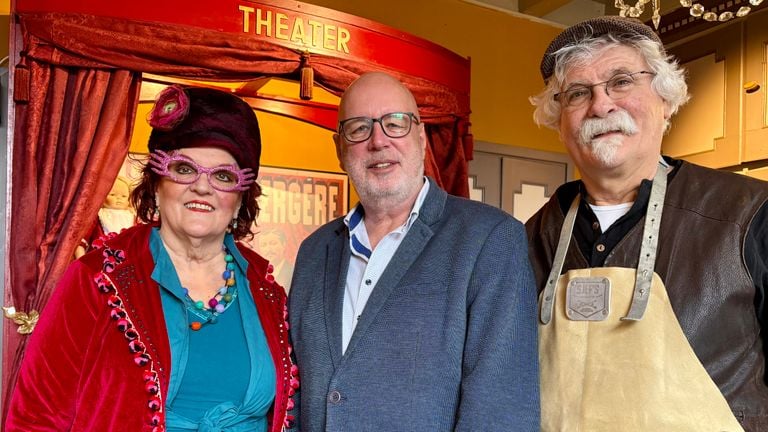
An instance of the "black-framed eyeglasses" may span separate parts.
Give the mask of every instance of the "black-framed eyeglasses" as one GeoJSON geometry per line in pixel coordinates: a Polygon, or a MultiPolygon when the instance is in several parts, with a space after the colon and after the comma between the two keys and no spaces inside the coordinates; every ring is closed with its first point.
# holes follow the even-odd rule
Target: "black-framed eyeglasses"
{"type": "Polygon", "coordinates": [[[348,143],[359,143],[365,141],[371,137],[374,123],[379,123],[385,135],[391,138],[400,138],[408,135],[411,130],[413,124],[421,123],[414,113],[408,112],[392,112],[384,115],[378,118],[362,117],[355,117],[343,120],[339,122],[339,133],[348,143]]]}
{"type": "Polygon", "coordinates": [[[581,107],[593,99],[593,89],[598,86],[603,85],[606,93],[612,100],[618,100],[626,96],[636,87],[637,81],[635,77],[638,75],[655,75],[655,72],[645,71],[639,71],[631,73],[619,73],[615,75],[608,80],[590,85],[584,85],[578,84],[571,87],[564,91],[554,95],[554,99],[562,104],[562,106],[569,108],[577,108],[581,107]]]}

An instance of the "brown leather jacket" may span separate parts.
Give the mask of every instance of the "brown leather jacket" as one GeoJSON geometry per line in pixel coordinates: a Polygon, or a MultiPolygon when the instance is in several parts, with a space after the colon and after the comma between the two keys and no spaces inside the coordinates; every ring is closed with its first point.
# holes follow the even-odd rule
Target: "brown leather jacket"
{"type": "MultiPolygon", "coordinates": [[[[755,308],[756,288],[744,261],[744,239],[754,215],[768,200],[768,183],[729,173],[709,169],[683,162],[669,183],[663,211],[657,260],[655,270],[664,282],[679,322],[694,351],[727,400],[735,415],[747,432],[768,432],[768,387],[764,379],[766,361],[763,346],[768,340],[768,336],[760,334],[760,326],[755,308]]],[[[564,217],[558,196],[569,204],[578,188],[570,184],[571,196],[563,196],[563,185],[546,205],[527,222],[531,260],[539,289],[543,289],[544,281],[550,270],[564,217]]],[[[618,243],[605,260],[605,266],[637,267],[644,217],[618,243]]],[[[575,241],[571,240],[563,271],[590,266],[575,241]]]]}

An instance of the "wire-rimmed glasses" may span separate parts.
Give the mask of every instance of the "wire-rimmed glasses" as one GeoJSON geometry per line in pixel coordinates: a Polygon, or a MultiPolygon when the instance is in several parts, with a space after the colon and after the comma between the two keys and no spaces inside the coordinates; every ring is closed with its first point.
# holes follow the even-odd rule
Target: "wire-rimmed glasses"
{"type": "Polygon", "coordinates": [[[400,138],[406,136],[411,130],[413,124],[421,123],[414,113],[408,112],[392,112],[384,115],[378,118],[362,117],[355,117],[343,120],[339,122],[339,133],[348,143],[359,143],[365,141],[371,137],[374,123],[379,123],[385,135],[391,138],[400,138]]]}
{"type": "Polygon", "coordinates": [[[168,154],[160,149],[150,155],[149,163],[153,172],[166,177],[177,183],[184,184],[191,184],[197,181],[201,174],[206,174],[210,185],[215,189],[223,192],[242,191],[248,190],[255,179],[251,169],[249,168],[238,169],[236,165],[220,165],[212,168],[208,168],[200,165],[190,158],[178,153],[168,154]]]}
{"type": "Polygon", "coordinates": [[[619,73],[615,75],[608,80],[590,85],[577,84],[572,86],[566,90],[554,95],[554,99],[560,102],[564,107],[571,108],[580,108],[593,99],[593,88],[603,84],[606,94],[613,100],[618,100],[628,95],[635,87],[637,83],[635,75],[655,75],[655,72],[645,71],[639,71],[631,73],[619,73]]]}

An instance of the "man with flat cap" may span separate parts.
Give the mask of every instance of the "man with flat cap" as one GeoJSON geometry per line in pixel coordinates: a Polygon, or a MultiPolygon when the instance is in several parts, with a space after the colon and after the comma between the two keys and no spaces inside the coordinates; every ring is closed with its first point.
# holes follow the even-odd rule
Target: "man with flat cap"
{"type": "Polygon", "coordinates": [[[536,106],[535,121],[557,131],[583,178],[560,187],[545,206],[527,223],[531,259],[540,293],[539,326],[543,431],[768,431],[768,385],[766,379],[766,356],[768,264],[768,184],[731,173],[712,170],[660,155],[663,137],[672,116],[688,98],[683,70],[666,53],[656,33],[634,18],[602,17],[583,22],[563,31],[548,47],[540,67],[547,87],[530,101],[536,106]]]}

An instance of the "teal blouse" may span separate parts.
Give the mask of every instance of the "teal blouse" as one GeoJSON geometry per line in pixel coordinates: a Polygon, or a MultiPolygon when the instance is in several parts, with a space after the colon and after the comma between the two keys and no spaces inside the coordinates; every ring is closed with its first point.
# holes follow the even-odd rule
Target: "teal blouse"
{"type": "Polygon", "coordinates": [[[238,250],[231,235],[227,234],[224,242],[235,263],[236,294],[229,308],[219,316],[217,322],[205,324],[199,331],[192,331],[188,325],[194,321],[203,321],[186,307],[185,297],[178,275],[155,227],[150,238],[150,249],[156,266],[151,277],[159,284],[163,309],[171,350],[171,373],[166,405],[166,424],[168,432],[194,431],[207,432],[267,431],[267,414],[275,397],[276,379],[274,365],[250,290],[246,274],[248,264],[238,250]]]}

